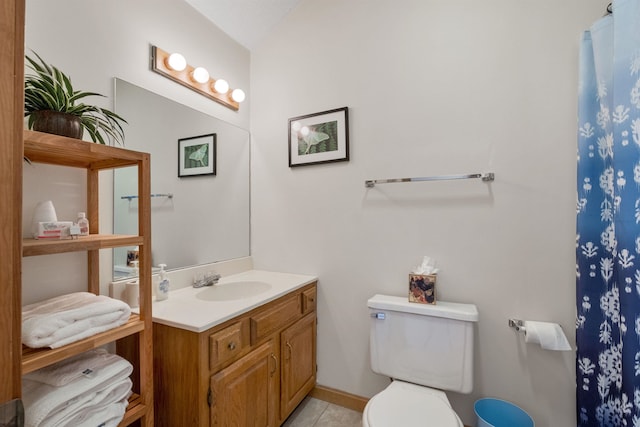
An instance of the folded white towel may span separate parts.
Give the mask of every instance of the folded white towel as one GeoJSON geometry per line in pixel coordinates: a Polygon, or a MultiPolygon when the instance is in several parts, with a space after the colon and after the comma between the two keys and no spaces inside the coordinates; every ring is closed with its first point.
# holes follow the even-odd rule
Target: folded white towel
{"type": "Polygon", "coordinates": [[[119,326],[127,322],[130,316],[131,310],[127,304],[121,301],[101,295],[97,295],[87,292],[76,292],[22,307],[22,340],[25,345],[34,348],[47,347],[56,348],[91,336],[119,326]]]}
{"type": "MultiPolygon", "coordinates": [[[[131,387],[129,376],[133,370],[133,366],[126,360],[119,356],[112,354],[106,354],[108,362],[88,375],[81,377],[62,386],[58,387],[37,381],[30,380],[27,376],[23,377],[22,397],[25,410],[25,425],[29,427],[36,427],[51,417],[59,417],[63,419],[74,414],[81,408],[96,398],[97,394],[118,386],[118,392],[124,393],[124,389],[120,388],[122,383],[126,383],[129,391],[131,387]]],[[[105,350],[93,350],[82,354],[88,358],[95,357],[95,352],[101,352],[105,350]]],[[[116,392],[115,398],[123,399],[116,392]]]]}
{"type": "Polygon", "coordinates": [[[98,407],[90,408],[72,418],[66,420],[59,426],[78,427],[117,427],[120,422],[124,417],[128,405],[128,401],[127,398],[104,407],[98,407]]]}
{"type": "Polygon", "coordinates": [[[131,394],[132,381],[128,378],[116,383],[110,385],[105,389],[93,394],[90,399],[81,403],[74,402],[73,407],[68,407],[49,416],[40,423],[38,427],[54,427],[67,426],[72,427],[85,426],[96,427],[101,425],[107,421],[119,417],[118,423],[124,415],[128,402],[128,398],[131,394]]]}
{"type": "Polygon", "coordinates": [[[90,377],[92,373],[109,364],[113,363],[113,356],[104,349],[96,349],[69,358],[52,365],[48,366],[24,375],[23,378],[28,380],[59,387],[65,385],[82,377],[90,377]]]}

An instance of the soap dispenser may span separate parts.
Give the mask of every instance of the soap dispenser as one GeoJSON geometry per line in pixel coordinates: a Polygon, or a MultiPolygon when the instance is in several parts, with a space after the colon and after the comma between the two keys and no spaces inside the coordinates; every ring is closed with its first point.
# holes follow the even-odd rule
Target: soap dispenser
{"type": "Polygon", "coordinates": [[[167,278],[165,270],[166,264],[159,264],[160,270],[159,274],[159,278],[157,282],[157,286],[155,290],[156,292],[156,301],[160,301],[168,299],[169,285],[169,279],[167,278]]]}

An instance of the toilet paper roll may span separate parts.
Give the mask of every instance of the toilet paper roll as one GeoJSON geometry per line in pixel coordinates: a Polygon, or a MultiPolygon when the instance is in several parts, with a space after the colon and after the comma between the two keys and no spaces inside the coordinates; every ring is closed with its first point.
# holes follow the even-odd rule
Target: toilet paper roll
{"type": "Polygon", "coordinates": [[[135,308],[139,307],[139,283],[137,280],[126,283],[125,288],[125,301],[131,308],[135,308]]]}
{"type": "Polygon", "coordinates": [[[567,351],[572,349],[560,325],[556,323],[532,321],[524,321],[525,333],[525,343],[539,344],[543,349],[550,350],[567,351]]]}

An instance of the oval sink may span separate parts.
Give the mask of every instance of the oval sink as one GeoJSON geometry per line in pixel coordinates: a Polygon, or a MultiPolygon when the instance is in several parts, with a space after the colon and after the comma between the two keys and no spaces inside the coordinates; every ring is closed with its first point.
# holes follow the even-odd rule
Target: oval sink
{"type": "Polygon", "coordinates": [[[232,282],[214,285],[199,292],[195,295],[196,298],[207,301],[228,301],[251,297],[264,292],[271,288],[270,284],[258,281],[243,281],[241,282],[232,282]]]}

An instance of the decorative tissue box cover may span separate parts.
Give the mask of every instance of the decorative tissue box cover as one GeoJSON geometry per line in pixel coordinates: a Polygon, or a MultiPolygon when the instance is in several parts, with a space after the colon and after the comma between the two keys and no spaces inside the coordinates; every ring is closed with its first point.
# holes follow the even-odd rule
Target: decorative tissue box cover
{"type": "Polygon", "coordinates": [[[409,302],[428,304],[436,304],[436,297],[435,288],[437,276],[436,274],[425,275],[419,274],[409,274],[409,302]]]}

